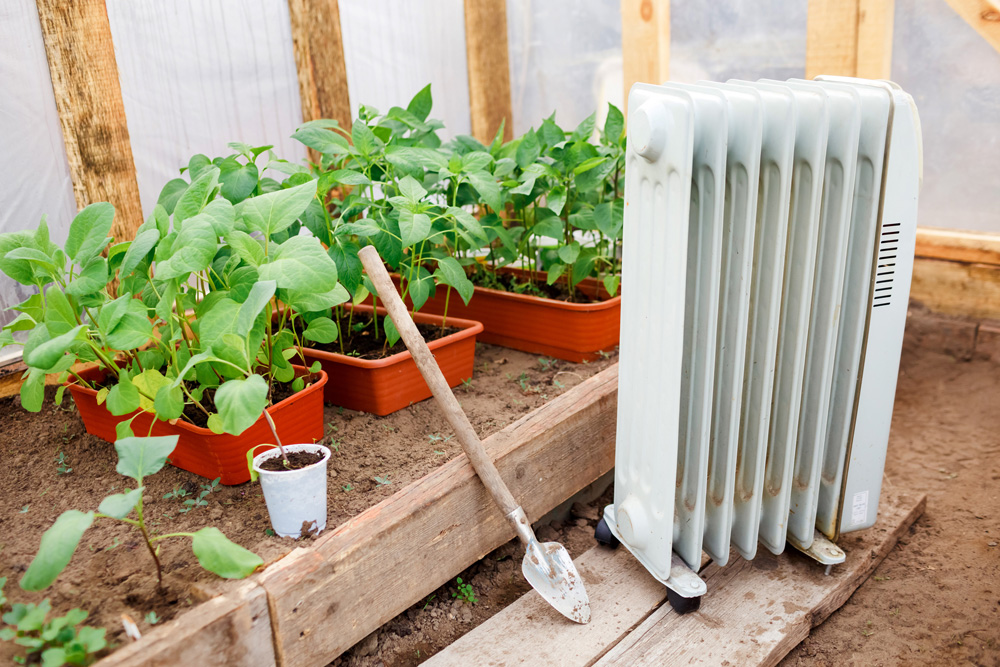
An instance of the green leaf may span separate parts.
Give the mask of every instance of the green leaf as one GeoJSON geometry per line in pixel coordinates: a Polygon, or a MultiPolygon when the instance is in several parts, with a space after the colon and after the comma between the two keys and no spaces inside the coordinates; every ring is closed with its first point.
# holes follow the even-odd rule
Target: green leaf
{"type": "Polygon", "coordinates": [[[120,494],[113,494],[106,497],[99,505],[98,512],[117,519],[122,519],[128,516],[137,505],[142,497],[142,493],[145,487],[141,486],[136,489],[120,494]]]}
{"type": "Polygon", "coordinates": [[[120,438],[114,444],[119,460],[115,468],[118,473],[136,480],[140,484],[143,477],[154,474],[163,468],[167,459],[176,447],[179,438],[178,434],[169,436],[141,437],[120,438]]]}
{"type": "Polygon", "coordinates": [[[488,238],[479,220],[467,211],[457,207],[448,207],[447,213],[455,217],[461,227],[474,237],[484,246],[488,242],[488,238]]]}
{"type": "Polygon", "coordinates": [[[532,127],[520,140],[515,156],[516,161],[519,168],[523,169],[537,160],[540,155],[541,147],[537,134],[532,127]]]}
{"type": "Polygon", "coordinates": [[[358,253],[361,247],[354,241],[339,239],[328,249],[328,254],[337,266],[338,280],[348,291],[353,293],[360,283],[363,269],[358,253]]]}
{"type": "Polygon", "coordinates": [[[356,120],[352,125],[352,142],[356,150],[364,157],[369,157],[375,150],[378,144],[378,140],[364,121],[360,120],[356,120]]]}
{"type": "Polygon", "coordinates": [[[604,138],[608,143],[617,144],[620,140],[624,131],[624,117],[621,111],[614,105],[609,103],[607,115],[604,128],[604,138]]]}
{"type": "Polygon", "coordinates": [[[427,193],[417,180],[410,176],[405,176],[399,183],[399,187],[401,195],[406,198],[409,202],[414,204],[420,201],[427,193]]]}
{"type": "Polygon", "coordinates": [[[134,433],[131,427],[132,419],[124,420],[117,423],[115,428],[116,432],[116,438],[118,440],[130,437],[134,437],[134,433]]]}
{"type": "Polygon", "coordinates": [[[234,230],[225,236],[225,241],[239,256],[242,260],[253,267],[257,267],[266,261],[265,253],[261,243],[249,235],[241,231],[234,230]]]}
{"type": "Polygon", "coordinates": [[[310,373],[318,373],[322,368],[322,364],[319,360],[315,360],[309,368],[310,373]]]}
{"type": "Polygon", "coordinates": [[[237,205],[237,214],[241,216],[249,229],[263,233],[268,238],[286,229],[305,212],[317,192],[317,180],[310,181],[291,188],[280,190],[245,200],[237,205]]]}
{"type": "Polygon", "coordinates": [[[31,412],[39,412],[44,401],[45,389],[45,374],[43,370],[38,368],[30,368],[22,383],[20,391],[20,395],[22,407],[31,412]]]}
{"type": "Polygon", "coordinates": [[[81,266],[85,265],[91,258],[99,254],[106,244],[108,235],[111,229],[115,213],[114,207],[110,203],[104,202],[98,202],[87,206],[76,215],[71,223],[65,247],[67,255],[76,263],[81,266]]]}
{"type": "Polygon", "coordinates": [[[94,512],[85,513],[75,510],[70,510],[60,515],[54,524],[43,534],[38,552],[20,581],[21,588],[28,591],[39,591],[49,586],[69,563],[85,531],[93,524],[94,512]]]}
{"type": "Polygon", "coordinates": [[[201,271],[209,267],[217,251],[218,239],[210,217],[198,215],[188,219],[172,243],[172,253],[164,260],[157,262],[155,274],[157,279],[166,280],[183,277],[192,272],[201,271]]]}
{"type": "Polygon", "coordinates": [[[254,283],[246,300],[241,305],[236,319],[235,330],[238,335],[246,337],[257,318],[274,295],[276,288],[276,283],[270,279],[254,283]]]}
{"type": "Polygon", "coordinates": [[[431,230],[431,222],[429,216],[423,213],[414,213],[408,210],[402,210],[399,216],[399,225],[403,247],[408,247],[425,240],[431,230]]]}
{"type": "Polygon", "coordinates": [[[138,233],[126,252],[119,270],[122,277],[130,275],[156,245],[160,238],[160,233],[154,226],[143,230],[138,233]]]}
{"type": "Polygon", "coordinates": [[[286,292],[286,303],[299,312],[320,312],[342,304],[351,299],[351,295],[343,285],[338,284],[328,292],[320,294],[290,290],[286,292]]]}
{"type": "Polygon", "coordinates": [[[75,296],[84,296],[98,292],[106,286],[108,281],[108,261],[103,257],[99,255],[90,259],[77,277],[72,280],[66,287],[66,293],[75,296]]]}
{"type": "Polygon", "coordinates": [[[500,187],[493,175],[486,172],[476,172],[468,175],[469,182],[482,198],[484,202],[488,205],[495,211],[502,211],[503,205],[500,187]]]}
{"type": "Polygon", "coordinates": [[[372,182],[361,172],[349,169],[340,169],[324,174],[324,177],[337,184],[349,185],[353,186],[362,185],[367,185],[372,182]]]}
{"type": "Polygon", "coordinates": [[[605,289],[612,298],[617,293],[620,281],[620,277],[616,275],[606,275],[602,281],[605,289]]]}
{"type": "Polygon", "coordinates": [[[174,229],[183,229],[182,223],[200,213],[208,201],[211,194],[218,185],[219,169],[213,166],[201,171],[192,183],[178,199],[173,211],[174,229]]]}
{"type": "Polygon", "coordinates": [[[26,342],[23,351],[23,360],[26,365],[44,370],[53,367],[64,354],[69,346],[76,340],[82,338],[81,333],[85,331],[87,325],[79,325],[60,335],[51,338],[47,325],[43,324],[36,328],[26,342]]]}
{"type": "Polygon", "coordinates": [[[224,160],[220,165],[220,171],[219,180],[221,184],[221,193],[224,198],[234,204],[244,200],[252,194],[258,184],[259,172],[254,163],[241,164],[235,158],[231,157],[224,160]]]}
{"type": "MultiPolygon", "coordinates": [[[[307,146],[327,156],[350,155],[350,147],[345,137],[326,128],[307,123],[296,129],[291,137],[307,146]]],[[[320,123],[335,123],[336,121],[321,120],[320,123]]]]}
{"type": "Polygon", "coordinates": [[[228,333],[234,333],[236,329],[236,323],[240,313],[241,305],[231,299],[223,297],[214,303],[212,307],[205,312],[200,321],[198,334],[203,349],[210,349],[228,333]]]}
{"type": "Polygon", "coordinates": [[[551,210],[557,215],[561,215],[566,202],[567,196],[565,188],[561,186],[558,186],[550,191],[546,197],[547,208],[551,210]]]}
{"type": "Polygon", "coordinates": [[[192,156],[189,160],[187,168],[192,181],[198,178],[204,171],[212,166],[212,161],[208,156],[199,153],[192,156]]]}
{"type": "Polygon", "coordinates": [[[335,322],[329,318],[325,317],[321,317],[311,321],[302,335],[308,340],[323,344],[331,343],[338,338],[338,328],[335,322]]]}
{"type": "Polygon", "coordinates": [[[466,174],[485,171],[493,161],[493,157],[489,153],[480,151],[473,151],[462,156],[462,171],[466,174]]]}
{"type": "Polygon", "coordinates": [[[383,317],[383,329],[390,347],[394,346],[400,338],[399,332],[391,318],[387,317],[383,317]]]}
{"type": "Polygon", "coordinates": [[[140,402],[140,406],[143,410],[150,411],[154,411],[154,400],[161,387],[172,384],[159,370],[153,369],[145,369],[143,372],[136,375],[132,378],[132,383],[141,391],[140,402]]]}
{"type": "Polygon", "coordinates": [[[117,384],[112,387],[106,397],[106,405],[109,412],[115,416],[121,416],[129,414],[139,409],[141,396],[138,389],[132,382],[125,373],[122,373],[117,384]]]}
{"type": "Polygon", "coordinates": [[[207,527],[199,530],[193,534],[192,547],[196,557],[203,568],[224,578],[235,579],[240,579],[248,576],[263,564],[263,560],[252,552],[230,541],[217,527],[207,527]]]}
{"type": "Polygon", "coordinates": [[[337,287],[337,267],[316,237],[304,236],[294,236],[278,246],[271,257],[271,261],[258,267],[260,280],[274,280],[279,288],[311,293],[325,293],[337,287]]]}
{"type": "Polygon", "coordinates": [[[147,342],[153,335],[152,325],[147,315],[147,309],[140,300],[131,298],[129,294],[128,298],[120,297],[117,301],[124,299],[124,307],[120,306],[116,316],[117,322],[112,326],[104,326],[105,312],[110,304],[101,309],[98,320],[108,345],[117,350],[130,350],[141,346],[147,342]]]}
{"type": "Polygon", "coordinates": [[[63,647],[50,647],[41,652],[42,667],[60,667],[68,663],[68,657],[67,649],[63,647]]]}
{"type": "Polygon", "coordinates": [[[182,389],[178,386],[167,386],[160,388],[155,397],[154,404],[154,409],[158,418],[165,421],[180,418],[183,413],[185,405],[185,398],[182,389]]]}
{"type": "Polygon", "coordinates": [[[557,263],[549,267],[547,274],[547,284],[550,285],[554,284],[564,273],[567,268],[565,264],[557,263]]]}
{"type": "Polygon", "coordinates": [[[580,123],[580,124],[573,132],[570,138],[570,142],[586,141],[590,138],[594,131],[596,122],[596,112],[594,112],[580,123]]]}
{"type": "Polygon", "coordinates": [[[464,270],[458,260],[452,257],[448,257],[438,261],[438,265],[436,274],[443,283],[456,289],[463,300],[467,305],[473,294],[474,288],[473,284],[468,278],[464,270]]]}
{"type": "Polygon", "coordinates": [[[227,433],[238,435],[254,424],[260,418],[267,405],[268,384],[260,375],[252,375],[245,379],[233,379],[222,384],[216,391],[215,400],[224,429],[227,433]]]}
{"type": "Polygon", "coordinates": [[[613,202],[607,202],[597,205],[594,210],[595,223],[598,230],[607,237],[611,239],[616,239],[620,236],[623,224],[624,202],[622,198],[618,198],[613,202]]]}
{"type": "Polygon", "coordinates": [[[202,211],[196,216],[199,220],[204,219],[208,221],[212,226],[215,236],[222,237],[229,233],[234,227],[235,223],[235,208],[227,199],[215,199],[208,203],[202,211]]]}
{"type": "Polygon", "coordinates": [[[407,111],[412,114],[421,121],[426,121],[429,114],[432,108],[433,103],[430,83],[417,93],[411,100],[407,106],[407,111]]]}
{"type": "Polygon", "coordinates": [[[571,264],[575,262],[580,253],[581,248],[578,242],[574,241],[573,243],[563,246],[558,249],[558,255],[561,260],[567,264],[571,264]]]}
{"type": "Polygon", "coordinates": [[[162,206],[168,215],[172,214],[179,199],[189,187],[188,182],[182,178],[177,178],[168,182],[163,188],[158,198],[157,203],[162,206]]]}

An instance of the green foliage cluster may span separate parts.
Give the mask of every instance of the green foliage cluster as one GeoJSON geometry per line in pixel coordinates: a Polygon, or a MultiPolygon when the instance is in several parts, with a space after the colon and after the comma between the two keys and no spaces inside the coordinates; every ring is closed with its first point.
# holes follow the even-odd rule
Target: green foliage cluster
{"type": "MultiPolygon", "coordinates": [[[[88,616],[88,612],[78,608],[70,610],[65,616],[47,618],[52,606],[46,598],[39,604],[14,603],[2,617],[3,625],[0,629],[0,640],[9,641],[26,648],[27,657],[19,656],[13,659],[20,664],[40,662],[43,667],[58,667],[62,665],[89,665],[96,661],[96,655],[107,646],[104,629],[81,625],[88,616]]],[[[3,592],[7,577],[0,577],[0,612],[6,608],[7,600],[3,592]]]]}

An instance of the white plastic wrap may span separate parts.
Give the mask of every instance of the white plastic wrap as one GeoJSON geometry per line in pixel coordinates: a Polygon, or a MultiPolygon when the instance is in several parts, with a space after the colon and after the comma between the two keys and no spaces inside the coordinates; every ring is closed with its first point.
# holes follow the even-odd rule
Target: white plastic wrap
{"type": "MultiPolygon", "coordinates": [[[[43,215],[47,215],[52,239],[60,244],[65,240],[69,222],[77,211],[36,7],[32,0],[4,0],[0,6],[0,87],[4,92],[0,97],[0,189],[0,232],[34,229],[43,215]]],[[[16,314],[5,310],[29,297],[31,290],[0,274],[0,324],[7,324],[16,314]]]]}

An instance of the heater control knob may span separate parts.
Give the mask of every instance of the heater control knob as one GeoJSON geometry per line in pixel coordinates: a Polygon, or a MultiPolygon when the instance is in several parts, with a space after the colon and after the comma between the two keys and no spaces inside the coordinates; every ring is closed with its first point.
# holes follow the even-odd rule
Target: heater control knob
{"type": "Polygon", "coordinates": [[[648,536],[650,532],[645,510],[640,499],[634,495],[630,495],[617,507],[615,517],[618,530],[625,543],[632,547],[641,549],[646,546],[648,536]]]}
{"type": "Polygon", "coordinates": [[[653,100],[648,100],[630,114],[628,126],[628,143],[640,156],[653,163],[661,154],[665,146],[670,119],[663,105],[653,100]]]}

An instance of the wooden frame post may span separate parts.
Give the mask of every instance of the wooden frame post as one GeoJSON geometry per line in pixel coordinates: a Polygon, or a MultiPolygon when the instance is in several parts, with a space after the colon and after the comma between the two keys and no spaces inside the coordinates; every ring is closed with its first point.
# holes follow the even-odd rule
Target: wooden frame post
{"type": "Polygon", "coordinates": [[[809,0],[807,29],[806,78],[811,79],[820,74],[852,76],[867,78],[890,78],[893,34],[894,0],[809,0]]]}
{"type": "Polygon", "coordinates": [[[513,136],[513,126],[509,65],[506,0],[464,0],[464,12],[471,122],[471,133],[481,142],[490,145],[501,123],[505,121],[503,139],[508,142],[513,136]]]}
{"type": "Polygon", "coordinates": [[[669,79],[670,31],[670,0],[621,0],[624,101],[626,107],[630,88],[635,82],[654,83],[663,83],[669,79]]]}
{"type": "Polygon", "coordinates": [[[309,121],[324,118],[337,120],[344,129],[350,130],[352,118],[340,21],[338,0],[288,0],[292,38],[302,105],[303,121],[309,121]]]}
{"type": "Polygon", "coordinates": [[[71,2],[56,0],[37,0],[37,6],[51,77],[55,100],[63,134],[77,208],[99,201],[110,201],[117,211],[111,233],[117,241],[131,240],[142,219],[142,211],[109,21],[104,0],[78,0],[71,2]]]}

